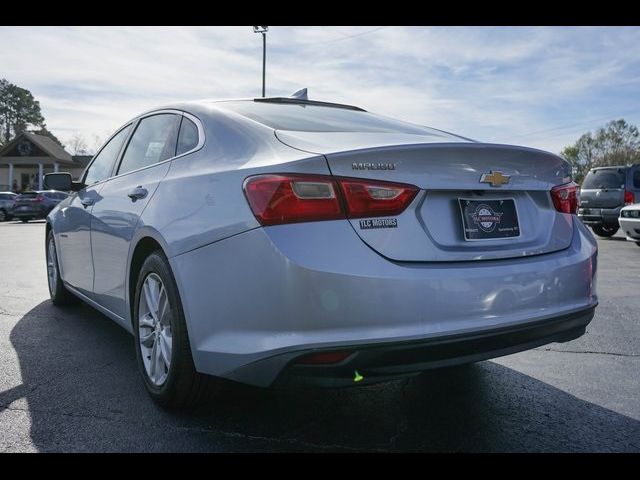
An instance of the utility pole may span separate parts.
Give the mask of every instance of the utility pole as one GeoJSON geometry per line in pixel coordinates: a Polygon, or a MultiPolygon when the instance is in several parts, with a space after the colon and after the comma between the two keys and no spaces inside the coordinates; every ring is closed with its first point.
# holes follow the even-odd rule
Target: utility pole
{"type": "Polygon", "coordinates": [[[269,26],[253,26],[254,33],[258,33],[262,34],[263,44],[263,60],[262,83],[262,97],[265,98],[265,86],[266,64],[266,34],[268,31],[269,26]]]}

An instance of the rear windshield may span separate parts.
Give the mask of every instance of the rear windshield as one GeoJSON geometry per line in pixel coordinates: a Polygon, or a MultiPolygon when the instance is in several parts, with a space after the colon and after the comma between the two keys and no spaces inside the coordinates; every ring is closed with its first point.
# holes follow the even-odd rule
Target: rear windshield
{"type": "Polygon", "coordinates": [[[601,169],[597,170],[593,170],[588,173],[583,181],[582,188],[587,189],[618,188],[624,188],[625,180],[625,175],[624,170],[616,169],[601,169]]]}
{"type": "Polygon", "coordinates": [[[334,107],[297,104],[287,104],[247,101],[234,101],[232,102],[219,102],[219,106],[233,111],[276,130],[315,132],[371,132],[425,135],[446,137],[459,141],[460,137],[427,127],[420,126],[367,112],[334,107]]]}
{"type": "Polygon", "coordinates": [[[34,198],[39,195],[38,194],[37,192],[26,192],[21,194],[16,198],[19,199],[25,199],[34,198]]]}

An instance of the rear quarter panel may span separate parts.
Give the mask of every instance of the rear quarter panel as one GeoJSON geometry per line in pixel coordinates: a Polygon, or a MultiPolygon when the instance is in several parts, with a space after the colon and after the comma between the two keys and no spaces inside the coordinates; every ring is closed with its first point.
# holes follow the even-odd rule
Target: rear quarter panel
{"type": "Polygon", "coordinates": [[[152,201],[142,215],[138,229],[152,228],[159,233],[167,247],[167,255],[171,257],[246,231],[259,226],[246,200],[242,187],[246,177],[261,173],[300,172],[330,174],[324,157],[295,150],[278,142],[272,130],[249,121],[241,117],[237,118],[212,111],[190,112],[202,120],[205,131],[205,142],[203,148],[191,154],[173,160],[168,173],[160,184],[152,201]]]}

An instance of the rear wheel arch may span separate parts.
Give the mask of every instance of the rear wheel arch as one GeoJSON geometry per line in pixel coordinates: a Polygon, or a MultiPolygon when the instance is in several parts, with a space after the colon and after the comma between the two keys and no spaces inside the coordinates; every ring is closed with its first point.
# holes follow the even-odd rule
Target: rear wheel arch
{"type": "Polygon", "coordinates": [[[132,253],[129,269],[128,284],[127,294],[131,325],[133,326],[133,310],[134,306],[135,292],[139,274],[146,259],[154,252],[159,251],[166,257],[167,256],[161,244],[154,238],[150,236],[146,236],[139,239],[132,253]]]}

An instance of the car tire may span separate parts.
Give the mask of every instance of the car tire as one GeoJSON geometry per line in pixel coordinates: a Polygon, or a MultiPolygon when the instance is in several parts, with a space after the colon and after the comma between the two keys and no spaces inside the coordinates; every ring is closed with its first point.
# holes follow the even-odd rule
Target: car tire
{"type": "Polygon", "coordinates": [[[21,218],[20,219],[22,223],[28,223],[29,219],[27,218],[23,218],[25,217],[21,218]]]}
{"type": "Polygon", "coordinates": [[[49,290],[52,303],[57,306],[61,306],[80,303],[82,301],[69,291],[65,286],[60,276],[56,251],[55,241],[52,230],[47,235],[46,251],[47,277],[49,290]]]}
{"type": "Polygon", "coordinates": [[[636,245],[640,247],[640,241],[639,241],[635,243],[637,244],[636,245]]]}
{"type": "Polygon", "coordinates": [[[606,238],[612,237],[619,229],[619,227],[615,226],[601,226],[597,225],[599,226],[593,226],[592,229],[595,234],[601,237],[606,238]]]}
{"type": "Polygon", "coordinates": [[[4,209],[0,209],[0,222],[8,221],[10,219],[8,215],[4,209]]]}
{"type": "Polygon", "coordinates": [[[217,390],[222,380],[196,372],[193,361],[184,314],[176,283],[166,258],[160,250],[149,255],[143,264],[136,284],[133,314],[133,323],[137,361],[147,392],[157,404],[167,408],[182,408],[196,405],[217,390]]]}

